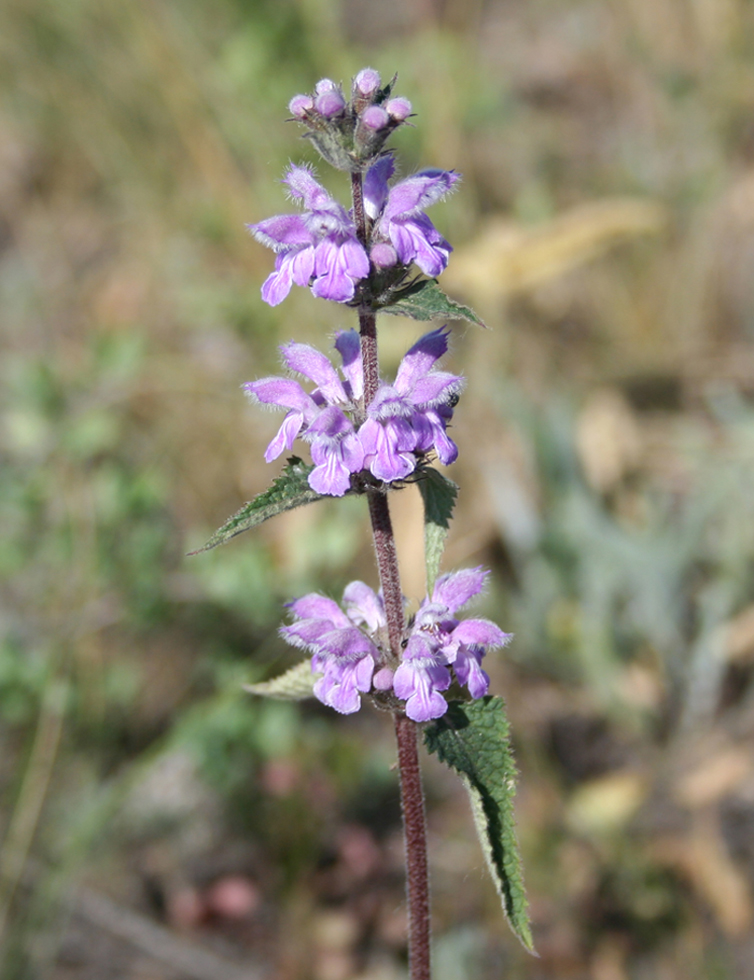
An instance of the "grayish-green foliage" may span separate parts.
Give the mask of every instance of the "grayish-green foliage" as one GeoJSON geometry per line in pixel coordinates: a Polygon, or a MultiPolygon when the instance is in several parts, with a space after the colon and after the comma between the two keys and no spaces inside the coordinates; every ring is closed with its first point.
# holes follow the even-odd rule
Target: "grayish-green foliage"
{"type": "Polygon", "coordinates": [[[456,302],[448,297],[440,287],[435,279],[415,281],[395,294],[391,303],[381,308],[380,312],[389,314],[409,317],[416,320],[426,321],[438,318],[463,319],[479,326],[486,326],[472,309],[456,302]]]}
{"type": "Polygon", "coordinates": [[[268,489],[247,503],[218,529],[204,546],[191,554],[198,554],[225,543],[237,535],[281,513],[315,501],[328,498],[311,489],[306,479],[315,466],[303,462],[300,458],[293,456],[288,459],[284,470],[268,489]]]}
{"type": "Polygon", "coordinates": [[[458,486],[437,470],[427,467],[418,483],[424,504],[424,524],[427,594],[431,595],[438,573],[451,518],[458,492],[458,486]]]}
{"type": "Polygon", "coordinates": [[[528,917],[521,865],[516,836],[513,810],[516,770],[509,742],[509,726],[502,698],[489,696],[469,703],[451,702],[447,714],[425,728],[425,744],[428,750],[459,774],[469,793],[476,827],[482,848],[510,925],[526,949],[533,952],[533,944],[528,917]]]}
{"type": "Polygon", "coordinates": [[[299,701],[313,696],[313,685],[319,675],[312,673],[311,662],[308,658],[282,674],[266,682],[244,685],[244,690],[252,694],[285,701],[299,701]]]}

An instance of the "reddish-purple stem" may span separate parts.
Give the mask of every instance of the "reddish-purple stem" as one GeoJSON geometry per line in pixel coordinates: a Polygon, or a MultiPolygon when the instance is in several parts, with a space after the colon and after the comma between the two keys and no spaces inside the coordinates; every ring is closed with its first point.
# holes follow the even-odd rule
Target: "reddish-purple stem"
{"type": "Polygon", "coordinates": [[[408,927],[410,980],[430,980],[430,914],[425,811],[417,744],[418,726],[403,714],[394,714],[397,745],[405,844],[409,917],[408,927]]]}
{"type": "Polygon", "coordinates": [[[370,489],[368,493],[368,502],[380,582],[382,588],[390,645],[394,661],[401,658],[404,627],[404,612],[395,541],[386,494],[370,489]]]}
{"type": "MultiPolygon", "coordinates": [[[[430,912],[424,799],[418,757],[416,724],[400,712],[394,715],[397,742],[406,857],[407,895],[409,914],[409,932],[408,939],[410,980],[430,980],[430,912]]],[[[386,493],[370,488],[367,493],[379,575],[383,595],[391,653],[395,660],[400,659],[405,625],[403,602],[395,540],[386,493]]],[[[379,383],[379,370],[375,313],[363,303],[359,310],[361,348],[364,376],[364,411],[368,408],[376,393],[379,383]]],[[[364,207],[362,173],[352,173],[353,215],[359,241],[367,247],[367,219],[364,207]]]]}

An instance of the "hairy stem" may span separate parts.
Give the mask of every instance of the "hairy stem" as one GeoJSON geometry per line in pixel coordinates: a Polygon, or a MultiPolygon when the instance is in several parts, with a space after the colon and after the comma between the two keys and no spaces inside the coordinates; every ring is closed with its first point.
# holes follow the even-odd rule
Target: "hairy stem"
{"type": "Polygon", "coordinates": [[[430,914],[425,815],[423,794],[417,747],[417,725],[404,715],[395,714],[394,718],[398,753],[407,873],[407,890],[409,913],[409,980],[430,980],[430,914]]]}
{"type": "MultiPolygon", "coordinates": [[[[376,325],[376,314],[363,303],[359,310],[361,350],[364,374],[364,410],[370,404],[376,393],[379,382],[379,372],[376,325]]],[[[367,217],[364,205],[363,186],[363,175],[359,172],[351,174],[353,209],[353,216],[358,239],[366,249],[368,233],[367,217]]]]}
{"type": "Polygon", "coordinates": [[[353,208],[353,218],[358,238],[362,245],[366,248],[367,242],[367,218],[364,205],[363,184],[363,176],[361,172],[351,172],[351,181],[353,208]]]}
{"type": "Polygon", "coordinates": [[[399,660],[402,652],[402,643],[405,621],[396,547],[386,494],[370,489],[368,493],[368,503],[380,581],[382,589],[391,651],[394,660],[399,660]]]}
{"type": "MultiPolygon", "coordinates": [[[[397,742],[406,857],[407,893],[409,916],[409,932],[408,939],[410,980],[430,980],[430,916],[425,811],[417,747],[417,726],[403,714],[395,713],[394,717],[397,742]]],[[[401,658],[405,619],[395,540],[386,493],[373,489],[368,489],[368,502],[377,562],[385,609],[389,641],[394,662],[401,658]]],[[[379,371],[376,324],[376,314],[363,303],[359,310],[361,349],[364,378],[364,413],[373,399],[379,386],[379,371]]],[[[353,216],[359,240],[366,248],[368,232],[363,195],[363,178],[361,173],[352,173],[353,216]]]]}
{"type": "Polygon", "coordinates": [[[359,311],[361,350],[364,374],[364,403],[365,409],[371,402],[376,394],[379,383],[379,371],[376,324],[376,314],[362,307],[359,311]]]}

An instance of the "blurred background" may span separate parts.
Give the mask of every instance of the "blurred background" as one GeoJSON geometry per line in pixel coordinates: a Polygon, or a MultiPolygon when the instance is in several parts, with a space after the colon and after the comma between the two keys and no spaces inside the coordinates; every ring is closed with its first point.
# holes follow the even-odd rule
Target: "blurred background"
{"type": "MultiPolygon", "coordinates": [[[[317,161],[286,114],[288,100],[326,75],[346,82],[365,64],[392,76],[419,116],[395,137],[404,173],[425,165],[462,171],[462,189],[431,216],[456,247],[443,287],[478,310],[491,329],[454,324],[449,368],[470,378],[453,426],[462,456],[448,473],[462,488],[444,566],[489,565],[493,584],[476,610],[517,635],[510,649],[489,659],[493,691],[507,698],[521,778],[516,807],[539,960],[527,956],[508,931],[473,832],[463,787],[432,758],[426,758],[437,980],[743,980],[754,975],[754,11],[751,0],[196,0],[4,0],[0,12],[0,305],[3,335],[0,512],[0,943],[3,980],[256,980],[403,980],[405,969],[402,842],[390,720],[370,709],[342,719],[313,702],[298,706],[249,698],[240,685],[272,676],[297,660],[277,636],[282,601],[316,588],[335,596],[355,576],[376,583],[363,500],[324,503],[287,514],[209,554],[185,556],[279,471],[261,458],[279,420],[248,406],[239,385],[279,369],[277,344],[294,338],[323,346],[353,315],[298,288],[280,308],[265,307],[258,294],[273,257],[246,234],[244,224],[288,209],[279,179],[289,160],[317,161]]],[[[409,488],[392,496],[407,594],[423,593],[419,497],[409,488]]],[[[419,323],[385,317],[380,340],[386,375],[423,329],[419,323]]],[[[320,168],[323,181],[345,201],[348,182],[320,168]]]]}

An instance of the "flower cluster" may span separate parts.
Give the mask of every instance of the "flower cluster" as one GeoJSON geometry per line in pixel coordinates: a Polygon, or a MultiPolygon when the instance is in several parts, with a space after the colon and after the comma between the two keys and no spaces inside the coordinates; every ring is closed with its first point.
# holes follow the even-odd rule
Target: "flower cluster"
{"type": "Polygon", "coordinates": [[[367,172],[364,181],[364,205],[369,225],[369,239],[364,245],[359,241],[353,218],[316,180],[308,166],[291,165],[283,180],[293,199],[303,204],[305,212],[277,215],[247,227],[259,241],[276,252],[275,269],[262,286],[262,298],[272,306],[278,305],[289,294],[292,284],[310,287],[314,296],[343,303],[353,300],[359,283],[370,275],[370,263],[376,269],[395,268],[399,273],[414,262],[427,275],[436,276],[445,269],[452,248],[424,213],[425,209],[445,197],[459,181],[459,175],[451,171],[425,169],[388,188],[396,166],[391,153],[379,159],[367,172]]]}
{"type": "Polygon", "coordinates": [[[433,450],[445,466],[455,461],[458,450],[446,430],[464,383],[460,376],[434,369],[435,363],[448,351],[448,332],[441,328],[427,333],[413,345],[402,360],[393,384],[381,383],[372,402],[363,410],[363,371],[358,334],[354,330],[338,332],[335,346],[342,358],[341,376],[326,356],[309,345],[293,342],[280,347],[287,368],[310,379],[316,386],[310,394],[293,378],[269,377],[243,385],[246,392],[261,404],[288,409],[278,432],[266,449],[265,458],[269,463],[286,450],[290,451],[297,436],[309,441],[314,468],[308,478],[310,486],[319,493],[341,497],[351,486],[351,475],[366,469],[377,479],[386,482],[404,479],[415,470],[420,459],[433,450]],[[357,428],[356,419],[363,419],[357,428]]]}
{"type": "Polygon", "coordinates": [[[288,643],[312,653],[312,672],[323,675],[315,682],[314,695],[323,703],[346,715],[360,709],[360,693],[391,693],[403,703],[406,716],[419,723],[443,716],[448,706],[443,694],[455,679],[474,699],[486,695],[490,679],[480,665],[488,649],[505,646],[511,638],[488,619],[457,619],[455,614],[482,590],[487,573],[479,567],[446,574],[438,579],[430,597],[425,598],[413,620],[407,626],[402,657],[397,663],[388,646],[385,611],[382,597],[362,582],[351,582],[342,594],[345,611],[333,600],[314,592],[288,604],[295,621],[279,631],[288,643]]]}
{"type": "Polygon", "coordinates": [[[320,80],[311,94],[298,94],[289,103],[290,114],[307,129],[306,135],[328,163],[341,170],[361,172],[378,156],[390,134],[408,119],[412,111],[411,103],[405,98],[391,96],[395,79],[382,88],[379,72],[366,67],[353,78],[351,100],[347,100],[340,85],[328,78],[320,80]]]}
{"type": "MultiPolygon", "coordinates": [[[[426,169],[397,180],[395,157],[385,146],[388,136],[411,116],[411,103],[392,94],[395,79],[383,86],[378,72],[366,67],[354,77],[349,97],[335,81],[322,79],[311,94],[297,94],[289,104],[290,113],[326,161],[351,175],[353,208],[347,210],[316,178],[311,166],[291,164],[282,182],[300,209],[247,225],[253,236],[276,253],[274,269],[262,286],[262,299],[273,307],[283,302],[294,285],[309,288],[315,297],[358,307],[360,330],[339,330],[334,344],[342,362],[337,366],[314,346],[293,341],[280,347],[284,364],[294,377],[265,377],[242,386],[255,403],[286,411],[281,425],[264,452],[267,463],[292,449],[296,438],[309,443],[313,464],[307,482],[316,493],[339,497],[352,490],[369,494],[374,529],[390,525],[384,485],[426,476],[420,468],[434,454],[445,466],[455,461],[459,451],[447,431],[465,379],[437,367],[448,348],[448,330],[440,327],[425,334],[407,351],[392,382],[379,381],[373,317],[381,309],[397,306],[416,291],[413,282],[406,288],[411,266],[433,279],[446,269],[452,249],[425,211],[453,191],[461,178],[453,171],[426,169]]],[[[344,715],[358,711],[364,694],[379,706],[423,723],[443,716],[449,707],[445,694],[455,683],[475,699],[486,695],[490,681],[481,664],[488,650],[505,646],[511,637],[487,619],[458,619],[458,612],[483,589],[487,573],[478,567],[440,576],[413,616],[405,618],[394,554],[375,537],[381,574],[389,562],[387,611],[382,595],[358,580],[346,586],[341,604],[316,592],[289,603],[292,622],[280,628],[286,642],[311,654],[315,697],[344,715]]],[[[431,315],[453,307],[446,298],[426,310],[431,315]]],[[[433,294],[435,287],[425,282],[415,287],[433,294]]]]}

